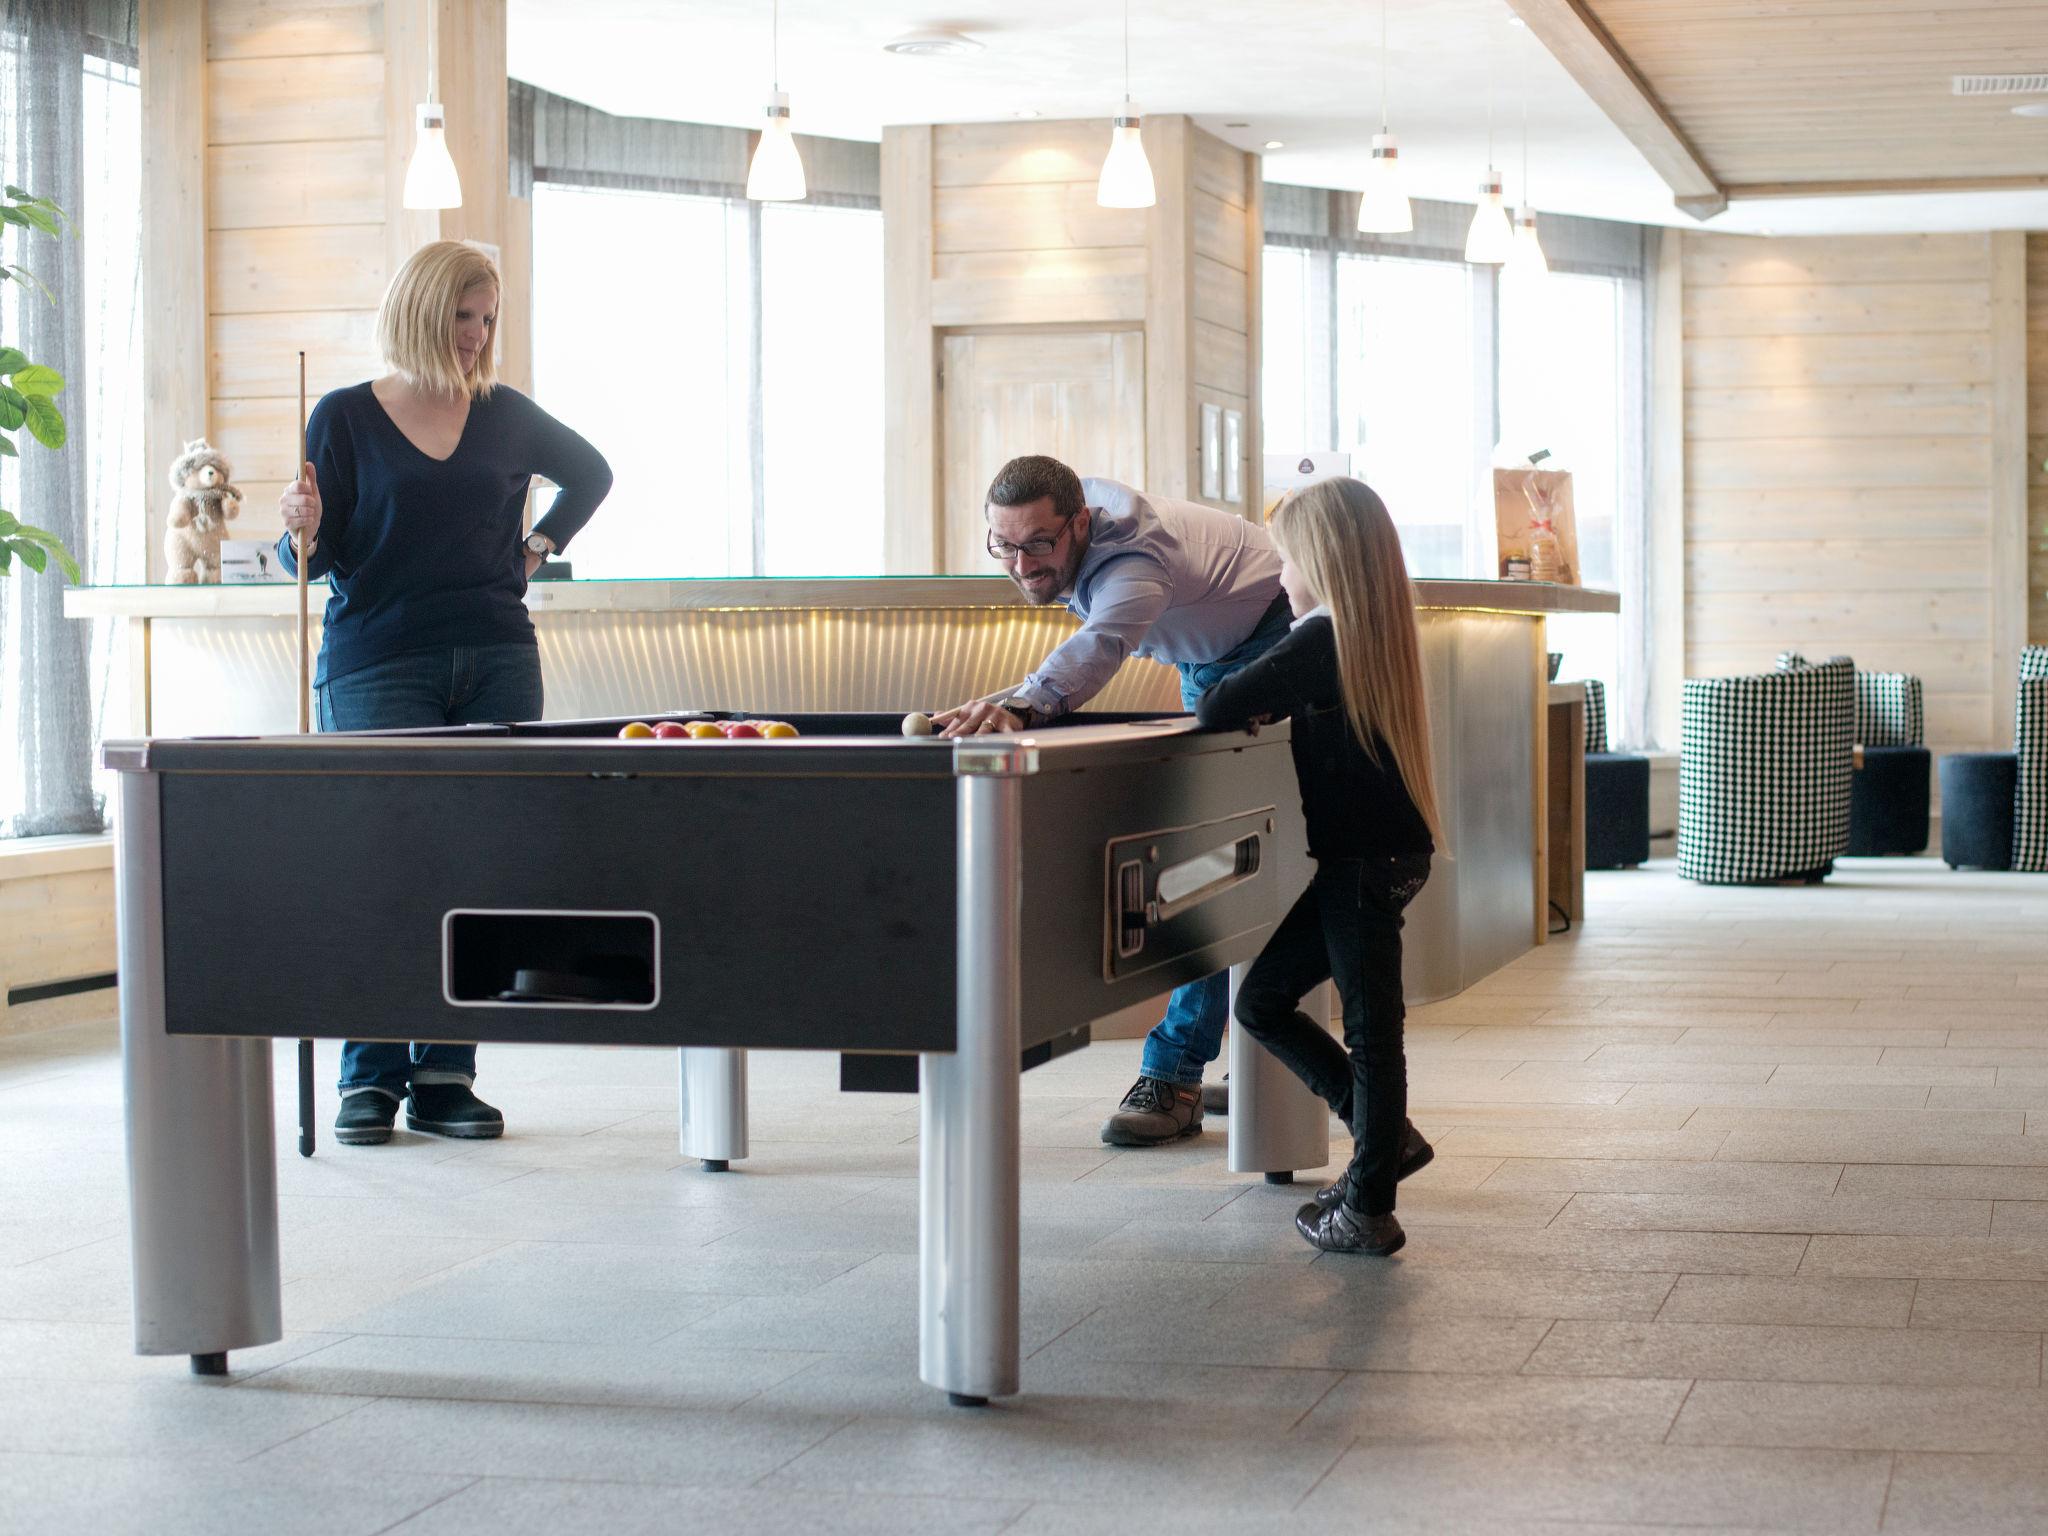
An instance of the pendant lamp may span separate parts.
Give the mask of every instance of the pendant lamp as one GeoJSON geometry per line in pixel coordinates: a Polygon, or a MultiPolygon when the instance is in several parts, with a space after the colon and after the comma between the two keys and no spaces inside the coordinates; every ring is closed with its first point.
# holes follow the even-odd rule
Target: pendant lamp
{"type": "Polygon", "coordinates": [[[745,195],[754,201],[797,201],[807,197],[807,185],[804,170],[792,133],[789,96],[779,86],[779,0],[772,7],[771,54],[772,91],[764,124],[751,161],[745,195]]]}
{"type": "Polygon", "coordinates": [[[1359,233],[1406,233],[1413,230],[1412,209],[1404,187],[1400,169],[1398,144],[1388,125],[1387,3],[1382,0],[1380,62],[1382,107],[1380,131],[1373,137],[1371,158],[1361,196],[1357,225],[1359,233]]]}
{"type": "Polygon", "coordinates": [[[1141,140],[1141,114],[1130,96],[1129,45],[1129,0],[1124,1],[1124,98],[1113,125],[1111,146],[1099,177],[1097,200],[1099,206],[1115,208],[1142,208],[1154,206],[1157,200],[1153,174],[1141,140]]]}
{"type": "Polygon", "coordinates": [[[416,144],[409,160],[402,190],[402,207],[415,210],[436,210],[462,206],[460,178],[446,143],[444,106],[435,99],[437,83],[437,4],[428,4],[428,99],[416,107],[416,144]]]}

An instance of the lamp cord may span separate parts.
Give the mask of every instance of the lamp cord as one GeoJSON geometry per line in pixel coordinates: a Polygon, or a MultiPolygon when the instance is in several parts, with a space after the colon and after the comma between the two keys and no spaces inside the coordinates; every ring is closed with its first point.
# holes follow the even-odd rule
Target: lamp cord
{"type": "Polygon", "coordinates": [[[1389,94],[1387,40],[1387,18],[1388,0],[1381,0],[1381,31],[1380,66],[1382,93],[1382,117],[1381,134],[1386,134],[1388,130],[1388,102],[1389,94]]]}

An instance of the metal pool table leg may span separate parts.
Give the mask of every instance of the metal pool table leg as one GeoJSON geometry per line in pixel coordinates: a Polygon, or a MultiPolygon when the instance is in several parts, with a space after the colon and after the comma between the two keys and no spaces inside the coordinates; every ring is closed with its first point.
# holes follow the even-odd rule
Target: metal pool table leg
{"type": "MultiPolygon", "coordinates": [[[[1242,1028],[1232,1028],[1229,1038],[1230,1103],[1227,1166],[1231,1172],[1261,1172],[1273,1183],[1290,1183],[1295,1170],[1324,1167],[1329,1161],[1329,1108],[1242,1028]]],[[[1304,998],[1301,1006],[1311,1017],[1326,1021],[1330,1014],[1332,987],[1325,981],[1304,998]]],[[[1249,964],[1239,964],[1230,970],[1230,992],[1233,1010],[1237,989],[1249,964]]]]}
{"type": "Polygon", "coordinates": [[[276,1342],[282,1335],[271,1040],[167,1035],[165,1017],[159,781],[153,773],[118,774],[116,894],[136,1352],[145,1355],[189,1354],[195,1374],[225,1374],[229,1350],[276,1342]]]}
{"type": "Polygon", "coordinates": [[[1019,1384],[1019,1112],[1022,905],[1021,901],[1021,767],[1010,764],[964,773],[957,781],[957,1040],[953,1053],[925,1053],[920,1060],[920,1376],[959,1406],[982,1406],[990,1397],[1015,1393],[1019,1384]]]}
{"type": "Polygon", "coordinates": [[[705,1172],[728,1172],[730,1162],[748,1156],[747,1089],[747,1060],[745,1051],[731,1048],[687,1047],[679,1049],[679,1144],[682,1154],[700,1159],[705,1172]]]}

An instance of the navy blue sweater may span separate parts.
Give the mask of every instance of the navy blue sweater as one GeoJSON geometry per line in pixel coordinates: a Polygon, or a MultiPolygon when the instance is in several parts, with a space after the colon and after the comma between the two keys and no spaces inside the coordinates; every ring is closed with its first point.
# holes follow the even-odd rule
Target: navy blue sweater
{"type": "MultiPolygon", "coordinates": [[[[551,507],[534,527],[563,549],[609,492],[612,472],[598,450],[520,393],[503,385],[472,403],[457,449],[446,461],[430,458],[403,435],[366,382],[334,391],[320,400],[307,423],[307,457],[314,465],[322,502],[322,521],[306,574],[332,584],[315,681],[321,684],[391,655],[421,649],[532,641],[534,630],[523,602],[526,583],[520,524],[531,475],[541,474],[561,488],[551,507]]],[[[285,570],[297,575],[289,533],[277,545],[285,570]]]]}

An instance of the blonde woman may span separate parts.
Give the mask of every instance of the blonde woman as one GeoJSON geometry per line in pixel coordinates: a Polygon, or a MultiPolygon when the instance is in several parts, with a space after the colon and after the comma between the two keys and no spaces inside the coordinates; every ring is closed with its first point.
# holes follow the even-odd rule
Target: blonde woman
{"type": "MultiPolygon", "coordinates": [[[[521,597],[541,559],[564,548],[608,493],[612,475],[603,457],[586,441],[496,378],[494,347],[502,283],[491,259],[472,244],[444,240],[425,245],[404,263],[383,298],[376,336],[389,373],[325,395],[309,417],[308,460],[279,502],[287,533],[277,546],[286,570],[296,574],[293,534],[309,540],[308,575],[331,583],[315,681],[319,729],[341,731],[535,719],[543,712],[543,686],[535,633],[521,597]],[[529,483],[537,473],[561,487],[549,511],[522,541],[521,520],[529,483]]],[[[484,1139],[502,1134],[503,1116],[473,1093],[476,1051],[473,1045],[346,1042],[342,1057],[337,1141],[362,1146],[388,1142],[401,1101],[414,1131],[484,1139]]]]}
{"type": "Polygon", "coordinates": [[[1196,711],[1203,725],[1227,730],[1287,716],[1316,876],[1242,980],[1235,1006],[1235,1020],[1320,1095],[1353,1130],[1356,1147],[1345,1174],[1298,1211],[1295,1225],[1310,1244],[1326,1251],[1389,1255],[1406,1241],[1394,1212],[1396,1184],[1434,1154],[1407,1122],[1401,936],[1403,910],[1425,883],[1440,830],[1411,589],[1396,530],[1378,495],[1356,479],[1331,479],[1296,492],[1275,508],[1270,531],[1283,560],[1281,583],[1298,617],[1288,638],[1202,696],[1196,711]],[[1343,1047],[1299,1009],[1299,1000],[1324,979],[1334,979],[1343,1005],[1343,1047]]]}

